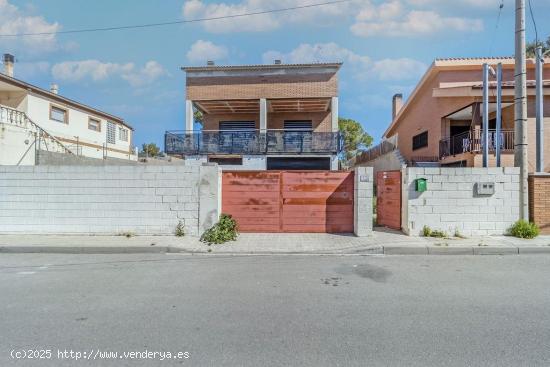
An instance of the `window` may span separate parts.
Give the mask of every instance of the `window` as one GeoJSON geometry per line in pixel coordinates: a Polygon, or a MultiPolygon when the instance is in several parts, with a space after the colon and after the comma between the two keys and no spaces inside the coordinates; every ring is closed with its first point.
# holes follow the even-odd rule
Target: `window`
{"type": "Polygon", "coordinates": [[[68,124],[68,111],[65,109],[56,106],[50,105],[50,118],[51,120],[63,123],[68,124]]]}
{"type": "Polygon", "coordinates": [[[107,124],[107,143],[114,144],[116,143],[116,125],[112,122],[108,121],[107,124]]]}
{"type": "Polygon", "coordinates": [[[422,133],[415,136],[414,135],[412,139],[413,141],[413,145],[412,149],[415,150],[428,146],[428,131],[426,131],[422,133]]]}
{"type": "Polygon", "coordinates": [[[284,121],[284,130],[297,131],[311,131],[313,130],[311,121],[284,121]]]}
{"type": "Polygon", "coordinates": [[[219,129],[220,131],[231,130],[231,131],[238,130],[244,130],[246,131],[255,129],[255,122],[253,121],[224,121],[219,123],[219,129]]]}
{"type": "Polygon", "coordinates": [[[208,162],[212,163],[216,163],[219,165],[242,165],[243,161],[242,157],[208,157],[208,162]]]}
{"type": "Polygon", "coordinates": [[[93,131],[100,132],[101,130],[101,124],[100,120],[93,118],[90,117],[88,123],[88,129],[93,131]]]}
{"type": "Polygon", "coordinates": [[[119,139],[122,141],[128,141],[128,130],[122,127],[119,127],[119,139]]]}

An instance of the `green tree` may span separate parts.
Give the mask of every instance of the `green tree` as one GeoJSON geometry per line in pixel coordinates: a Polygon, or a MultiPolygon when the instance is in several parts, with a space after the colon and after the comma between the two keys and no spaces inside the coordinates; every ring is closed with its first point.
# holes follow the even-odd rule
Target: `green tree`
{"type": "Polygon", "coordinates": [[[154,143],[144,143],[142,146],[142,151],[140,152],[148,157],[154,157],[158,156],[160,152],[160,148],[154,143]]]}
{"type": "Polygon", "coordinates": [[[202,126],[203,120],[203,115],[201,111],[197,109],[194,109],[194,122],[196,123],[200,123],[202,126]]]}
{"type": "MultiPolygon", "coordinates": [[[[526,46],[526,53],[528,58],[534,58],[537,45],[538,44],[534,41],[532,42],[528,42],[526,46]]],[[[542,52],[544,53],[550,51],[550,37],[545,41],[547,42],[540,41],[539,40],[538,45],[542,46],[542,52]]]]}
{"type": "Polygon", "coordinates": [[[373,139],[369,134],[365,132],[361,124],[353,119],[339,118],[339,130],[343,139],[343,151],[340,157],[341,161],[346,161],[356,155],[358,151],[363,150],[372,145],[373,139]]]}

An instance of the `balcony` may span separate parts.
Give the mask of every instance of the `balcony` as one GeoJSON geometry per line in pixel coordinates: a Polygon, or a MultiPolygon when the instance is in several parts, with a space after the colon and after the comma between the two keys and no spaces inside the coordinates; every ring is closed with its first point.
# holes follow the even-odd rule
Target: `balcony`
{"type": "MultiPolygon", "coordinates": [[[[483,132],[480,130],[473,130],[440,140],[439,147],[439,158],[443,159],[447,157],[465,153],[482,153],[483,147],[483,132]]],[[[501,152],[506,153],[511,153],[514,149],[514,130],[502,130],[500,133],[500,144],[501,152]]],[[[494,153],[496,146],[496,130],[489,130],[488,136],[489,142],[489,151],[494,153]]]]}
{"type": "Polygon", "coordinates": [[[340,134],[335,132],[290,131],[278,130],[270,130],[264,131],[256,130],[236,131],[208,130],[190,132],[180,131],[166,131],[165,136],[165,153],[171,155],[229,154],[248,154],[252,155],[271,154],[337,154],[340,150],[341,145],[340,134]]]}

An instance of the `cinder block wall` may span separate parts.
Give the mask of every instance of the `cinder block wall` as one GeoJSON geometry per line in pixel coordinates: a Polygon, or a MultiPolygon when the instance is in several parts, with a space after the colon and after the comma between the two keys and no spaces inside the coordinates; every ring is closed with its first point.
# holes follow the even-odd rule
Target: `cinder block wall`
{"type": "Polygon", "coordinates": [[[550,173],[542,174],[538,173],[529,176],[529,206],[530,220],[539,226],[542,234],[550,234],[550,173]]]}
{"type": "Polygon", "coordinates": [[[406,233],[415,236],[419,235],[424,225],[428,226],[432,229],[443,230],[452,236],[457,229],[461,234],[468,236],[497,235],[505,234],[507,230],[519,217],[519,168],[407,168],[403,170],[403,228],[406,233]],[[475,185],[479,182],[495,182],[495,193],[490,196],[477,195],[475,185]],[[427,192],[415,192],[415,182],[416,178],[427,178],[427,192]]]}
{"type": "Polygon", "coordinates": [[[374,176],[372,167],[355,167],[354,184],[354,232],[357,237],[362,237],[371,235],[373,230],[373,188],[374,176]]]}
{"type": "Polygon", "coordinates": [[[219,214],[219,175],[217,165],[195,166],[167,166],[28,166],[24,167],[0,166],[0,233],[112,234],[131,232],[138,234],[173,234],[178,221],[183,222],[188,235],[197,236],[216,221],[219,214]]]}

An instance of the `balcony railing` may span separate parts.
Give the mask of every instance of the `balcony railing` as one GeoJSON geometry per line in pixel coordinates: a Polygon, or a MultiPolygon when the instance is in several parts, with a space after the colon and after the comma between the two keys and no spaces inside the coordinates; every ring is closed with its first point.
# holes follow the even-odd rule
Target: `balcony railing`
{"type": "MultiPolygon", "coordinates": [[[[483,149],[483,132],[480,130],[473,130],[456,135],[440,140],[439,147],[440,159],[450,156],[471,152],[472,153],[481,153],[483,149]]],[[[500,133],[500,147],[502,152],[509,152],[514,150],[514,130],[502,130],[500,133]]],[[[496,130],[489,130],[488,134],[489,146],[489,151],[494,152],[496,147],[496,139],[497,135],[496,130]]]]}
{"type": "Polygon", "coordinates": [[[189,132],[181,131],[166,131],[165,136],[165,153],[173,155],[216,154],[265,154],[269,153],[300,154],[316,153],[335,154],[339,152],[341,145],[339,133],[327,132],[268,130],[264,132],[259,130],[240,130],[214,131],[210,130],[189,132]]]}

